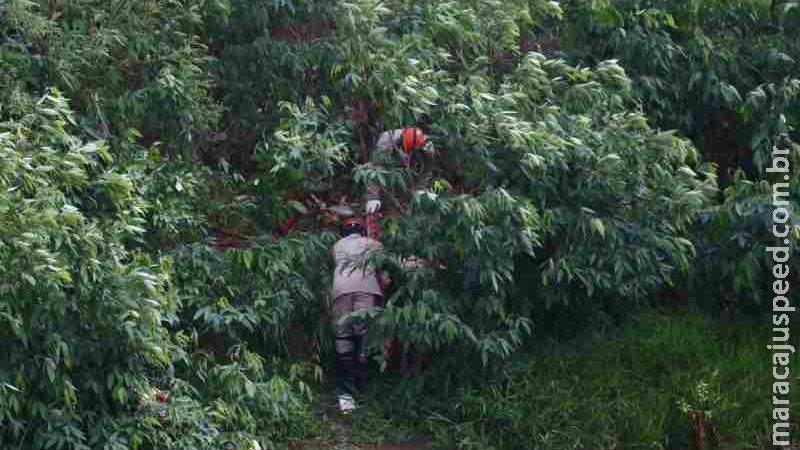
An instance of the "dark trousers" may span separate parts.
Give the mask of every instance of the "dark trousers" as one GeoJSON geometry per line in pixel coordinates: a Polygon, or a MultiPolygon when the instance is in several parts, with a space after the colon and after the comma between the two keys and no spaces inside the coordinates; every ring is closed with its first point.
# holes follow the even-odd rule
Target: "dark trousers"
{"type": "Polygon", "coordinates": [[[364,340],[367,330],[367,324],[362,321],[342,319],[346,315],[356,311],[374,306],[378,303],[379,296],[358,292],[341,295],[334,300],[332,310],[336,339],[336,388],[339,393],[348,393],[353,394],[356,387],[361,387],[366,382],[367,366],[366,346],[364,340]]]}

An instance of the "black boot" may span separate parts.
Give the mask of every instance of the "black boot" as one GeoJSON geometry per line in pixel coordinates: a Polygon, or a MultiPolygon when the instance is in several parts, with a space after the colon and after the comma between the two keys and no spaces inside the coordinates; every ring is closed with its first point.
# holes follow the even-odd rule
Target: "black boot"
{"type": "Polygon", "coordinates": [[[368,357],[364,348],[364,337],[356,337],[354,341],[354,351],[353,372],[355,388],[360,391],[365,388],[368,380],[368,357]]]}
{"type": "Polygon", "coordinates": [[[351,351],[351,353],[337,353],[335,361],[336,390],[338,395],[347,394],[353,395],[354,391],[354,366],[355,362],[354,355],[351,351]]]}
{"type": "Polygon", "coordinates": [[[351,352],[346,354],[337,354],[335,363],[336,365],[336,386],[337,400],[340,411],[344,414],[350,414],[356,407],[354,396],[354,364],[356,359],[351,352]]]}

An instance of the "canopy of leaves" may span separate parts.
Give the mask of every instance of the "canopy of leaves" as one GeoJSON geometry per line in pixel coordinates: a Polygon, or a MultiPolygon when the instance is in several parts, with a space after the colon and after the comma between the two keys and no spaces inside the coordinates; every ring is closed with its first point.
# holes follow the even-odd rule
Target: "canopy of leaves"
{"type": "MultiPolygon", "coordinates": [[[[793,179],[797,179],[797,81],[792,78],[797,48],[787,37],[798,9],[781,6],[779,31],[756,40],[752,48],[769,55],[757,68],[732,71],[711,44],[746,54],[717,24],[750,20],[721,13],[745,2],[691,2],[692,8],[622,3],[478,0],[449,1],[153,0],[131,2],[10,0],[0,4],[0,343],[11,350],[0,356],[0,446],[41,449],[210,449],[225,441],[244,449],[301,434],[309,427],[309,389],[332,347],[325,305],[330,283],[332,228],[319,204],[357,207],[367,184],[380,185],[386,194],[382,238],[387,250],[375,260],[394,275],[385,306],[361,313],[372,317],[375,343],[388,336],[437,355],[441,365],[478,360],[490,368],[517,351],[535,328],[569,326],[551,319],[566,312],[578,326],[600,309],[629,309],[690,272],[696,242],[727,242],[740,224],[729,211],[763,221],[749,198],[768,199],[769,188],[744,180],[729,189],[726,204],[714,205],[718,177],[693,144],[671,128],[697,138],[688,120],[708,106],[733,113],[745,124],[756,167],[763,168],[772,145],[792,150],[793,179]],[[414,124],[425,129],[434,152],[419,155],[409,167],[375,167],[366,162],[379,132],[414,124]],[[566,12],[563,54],[529,44],[539,30],[559,22],[566,12]],[[404,269],[400,260],[413,254],[431,262],[426,266],[404,269]],[[156,388],[172,391],[172,400],[164,405],[156,388]],[[297,227],[286,236],[288,217],[297,227]]],[[[748,261],[739,270],[753,272],[756,262],[748,261]]]]}
{"type": "Polygon", "coordinates": [[[771,183],[788,181],[790,226],[796,243],[799,207],[797,200],[800,162],[800,45],[800,5],[794,1],[689,1],[659,2],[632,0],[619,2],[578,0],[567,3],[571,20],[566,21],[563,33],[566,41],[571,42],[574,57],[590,61],[600,58],[618,58],[631,74],[634,90],[649,115],[660,125],[677,128],[694,140],[706,158],[716,163],[725,189],[723,203],[704,211],[702,224],[692,239],[699,244],[702,259],[697,263],[696,281],[685,286],[690,295],[716,308],[720,298],[738,299],[739,308],[755,311],[760,308],[762,294],[771,290],[764,284],[772,279],[770,256],[762,250],[768,246],[782,244],[771,234],[773,202],[771,183]],[[789,163],[789,180],[783,180],[783,173],[766,173],[775,156],[774,149],[783,152],[789,163]]]}

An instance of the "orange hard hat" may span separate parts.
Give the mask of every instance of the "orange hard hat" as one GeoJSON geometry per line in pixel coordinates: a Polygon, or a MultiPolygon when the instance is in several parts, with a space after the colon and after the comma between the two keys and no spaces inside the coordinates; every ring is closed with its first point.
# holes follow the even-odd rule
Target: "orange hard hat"
{"type": "Polygon", "coordinates": [[[420,147],[425,144],[426,139],[421,129],[417,128],[413,128],[409,127],[402,130],[402,147],[405,152],[409,153],[416,148],[420,147]]]}

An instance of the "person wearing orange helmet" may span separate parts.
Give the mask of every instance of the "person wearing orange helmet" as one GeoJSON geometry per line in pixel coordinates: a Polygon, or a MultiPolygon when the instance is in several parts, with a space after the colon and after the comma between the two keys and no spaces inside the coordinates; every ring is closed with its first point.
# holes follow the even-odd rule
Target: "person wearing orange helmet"
{"type": "Polygon", "coordinates": [[[333,245],[332,252],[335,262],[335,269],[331,292],[333,300],[331,311],[333,316],[336,336],[336,385],[339,404],[341,411],[347,414],[356,407],[353,396],[356,385],[363,384],[366,378],[367,360],[366,347],[364,341],[368,325],[362,321],[350,320],[345,317],[353,312],[378,305],[383,295],[383,277],[366,261],[373,252],[382,250],[382,244],[376,240],[367,237],[364,222],[358,218],[349,218],[343,223],[341,231],[342,237],[333,245]]]}
{"type": "MultiPolygon", "coordinates": [[[[370,154],[369,164],[376,167],[388,168],[400,165],[406,168],[410,168],[412,158],[415,153],[423,151],[427,152],[431,151],[426,136],[420,128],[412,127],[408,127],[382,132],[378,139],[375,148],[370,154]]],[[[376,223],[376,214],[382,208],[381,189],[376,183],[370,183],[367,187],[365,210],[367,217],[367,230],[369,236],[377,236],[376,223]]]]}

